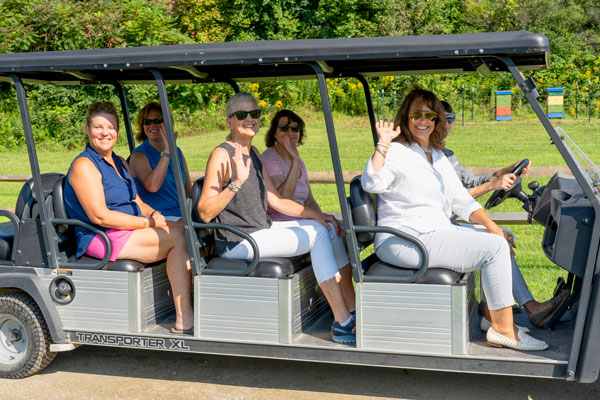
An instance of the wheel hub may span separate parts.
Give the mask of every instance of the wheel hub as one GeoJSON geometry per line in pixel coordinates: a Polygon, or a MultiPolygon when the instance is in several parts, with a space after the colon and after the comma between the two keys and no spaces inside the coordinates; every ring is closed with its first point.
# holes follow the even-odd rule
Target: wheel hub
{"type": "Polygon", "coordinates": [[[19,341],[22,339],[22,335],[21,331],[16,329],[12,329],[10,332],[9,336],[9,340],[13,342],[19,341]]]}
{"type": "Polygon", "coordinates": [[[27,334],[24,325],[17,319],[10,315],[0,315],[0,363],[10,364],[18,362],[24,358],[27,352],[28,340],[27,334]]]}

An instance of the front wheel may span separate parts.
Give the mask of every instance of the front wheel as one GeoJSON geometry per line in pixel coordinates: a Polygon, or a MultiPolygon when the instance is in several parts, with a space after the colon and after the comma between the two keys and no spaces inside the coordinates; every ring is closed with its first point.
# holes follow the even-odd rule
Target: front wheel
{"type": "Polygon", "coordinates": [[[54,358],[56,353],[49,352],[50,342],[50,336],[46,324],[39,308],[33,300],[26,293],[8,293],[0,295],[0,378],[22,378],[36,373],[46,367],[54,358]]]}

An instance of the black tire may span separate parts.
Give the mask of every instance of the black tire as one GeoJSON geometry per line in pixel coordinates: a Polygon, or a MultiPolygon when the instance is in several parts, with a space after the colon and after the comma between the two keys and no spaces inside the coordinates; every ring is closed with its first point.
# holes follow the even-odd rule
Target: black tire
{"type": "Polygon", "coordinates": [[[49,332],[40,310],[31,297],[24,293],[8,293],[0,295],[0,378],[23,378],[36,373],[48,366],[56,354],[49,351],[51,341],[49,332]]]}

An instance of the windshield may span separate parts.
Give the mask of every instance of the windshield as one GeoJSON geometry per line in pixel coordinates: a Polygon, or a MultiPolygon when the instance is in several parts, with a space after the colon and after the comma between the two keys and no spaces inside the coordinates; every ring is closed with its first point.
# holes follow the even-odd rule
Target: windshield
{"type": "Polygon", "coordinates": [[[569,147],[576,157],[583,168],[584,168],[592,182],[594,187],[600,189],[600,169],[575,142],[561,127],[556,127],[555,129],[558,134],[565,139],[565,142],[569,147]]]}

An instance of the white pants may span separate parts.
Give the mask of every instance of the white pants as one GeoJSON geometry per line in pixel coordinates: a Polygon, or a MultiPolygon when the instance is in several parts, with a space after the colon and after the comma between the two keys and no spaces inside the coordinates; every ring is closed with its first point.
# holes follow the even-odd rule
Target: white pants
{"type": "MultiPolygon", "coordinates": [[[[468,228],[454,225],[449,229],[416,235],[426,248],[429,254],[429,268],[444,268],[459,272],[470,272],[481,269],[482,286],[487,297],[489,310],[496,310],[512,306],[513,300],[511,285],[512,281],[510,252],[508,244],[505,239],[497,235],[484,232],[478,232],[468,228]]],[[[416,268],[420,265],[421,255],[415,245],[403,239],[394,236],[388,238],[377,247],[376,254],[384,262],[409,268],[416,268]]]]}
{"type": "MultiPolygon", "coordinates": [[[[533,297],[521,273],[515,258],[512,254],[511,257],[512,285],[513,295],[519,305],[523,305],[528,302],[533,300],[533,297]]],[[[480,232],[487,232],[484,226],[478,225],[459,223],[458,225],[480,232]]],[[[502,227],[502,229],[512,235],[514,241],[514,234],[509,229],[502,227]]],[[[485,291],[482,294],[482,300],[486,302],[485,291]]]]}
{"type": "MultiPolygon", "coordinates": [[[[331,229],[327,230],[324,226],[312,219],[303,219],[292,221],[273,221],[271,228],[260,230],[251,234],[258,246],[261,258],[266,257],[290,257],[310,252],[314,273],[319,284],[334,277],[338,270],[349,263],[347,255],[341,237],[336,234],[334,227],[330,224],[331,229]]],[[[250,260],[253,256],[253,251],[248,241],[245,240],[220,256],[225,258],[250,260]]]]}

